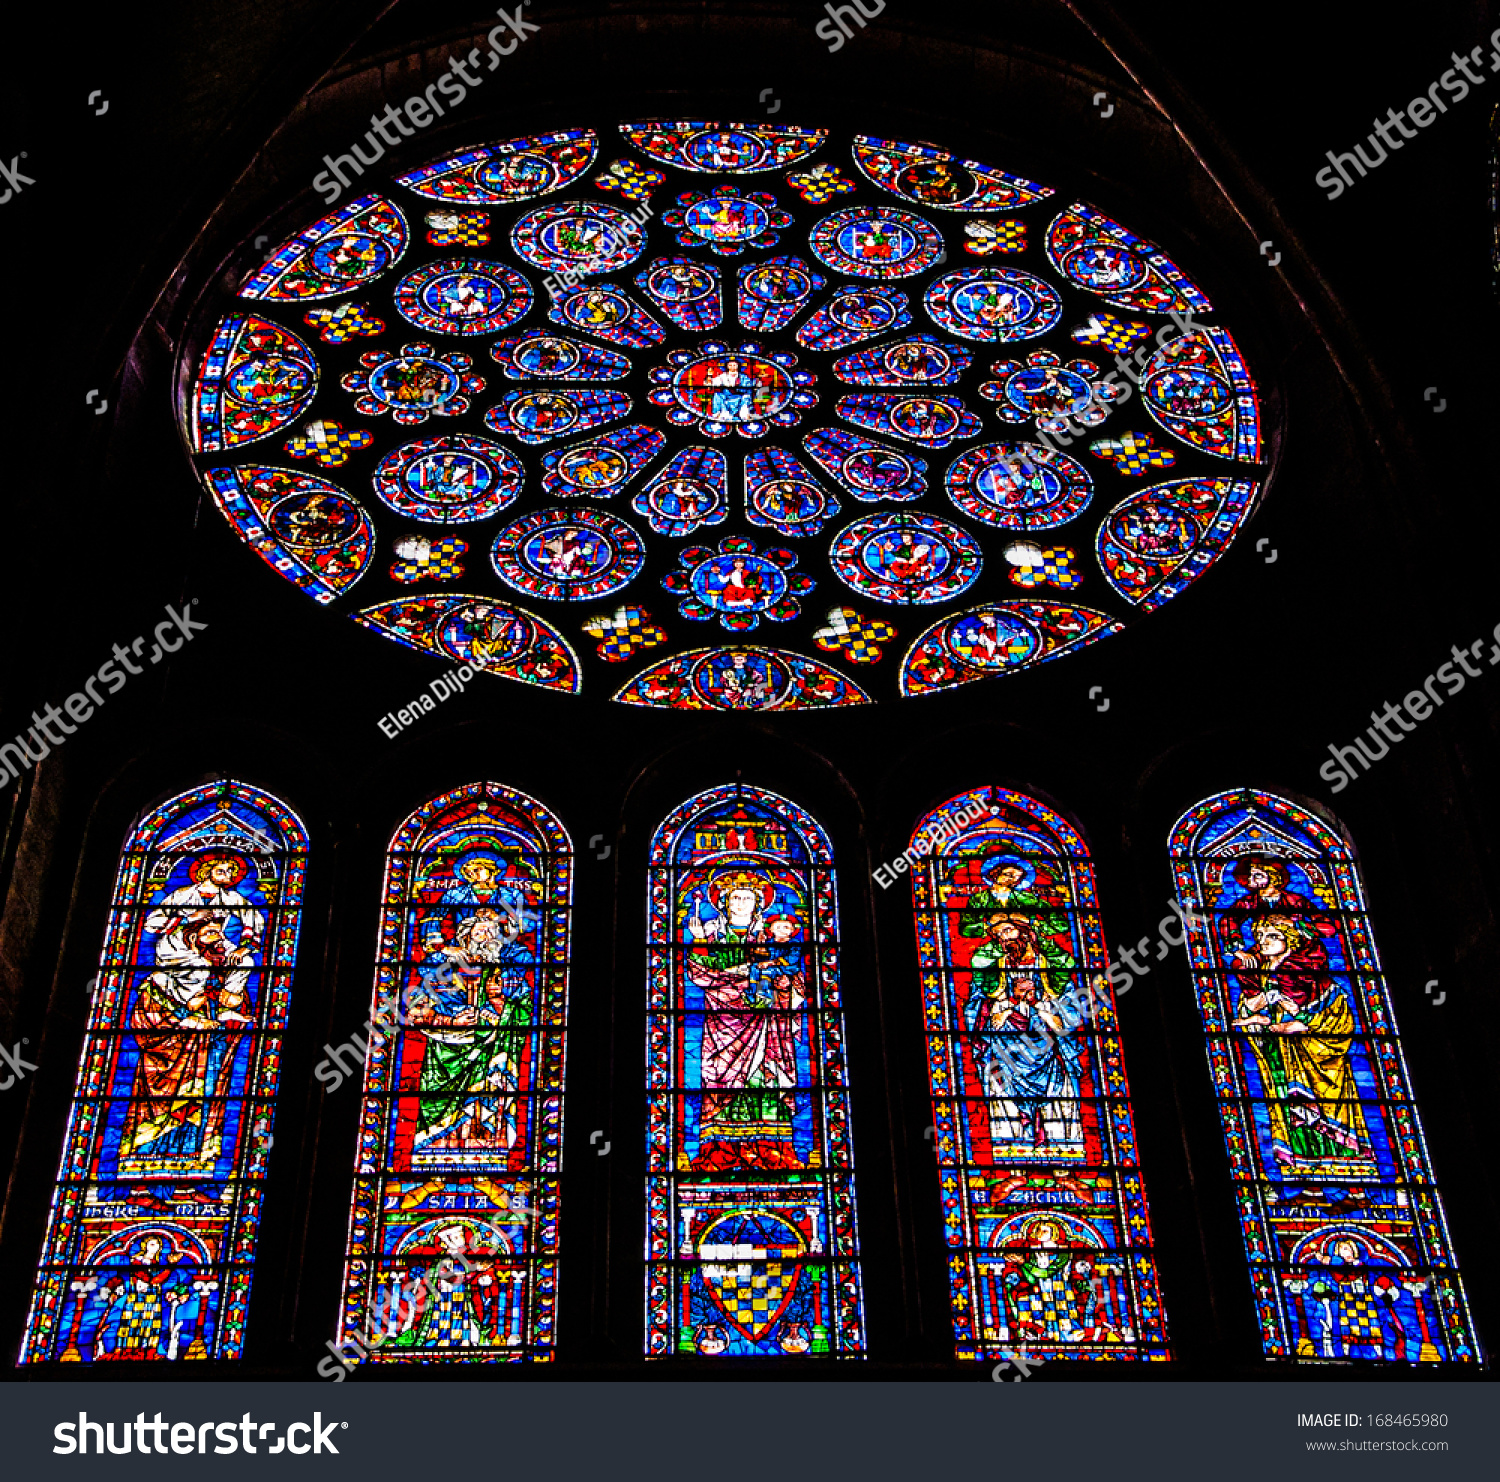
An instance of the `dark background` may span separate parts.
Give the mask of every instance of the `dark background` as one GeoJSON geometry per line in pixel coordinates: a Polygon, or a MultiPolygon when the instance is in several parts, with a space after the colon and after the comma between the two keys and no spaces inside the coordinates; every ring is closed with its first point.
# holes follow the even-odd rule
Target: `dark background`
{"type": "MultiPolygon", "coordinates": [[[[873,1377],[954,1377],[908,904],[867,884],[929,805],[979,781],[1023,787],[1077,821],[1095,854],[1107,937],[1116,947],[1152,933],[1171,893],[1164,840],[1175,817],[1210,792],[1250,782],[1331,807],[1357,844],[1437,1175],[1483,1341],[1494,1333],[1496,1001],[1496,753],[1500,684],[1487,674],[1336,798],[1317,774],[1326,753],[1496,623],[1491,112],[1500,102],[1500,73],[1479,88],[1333,203],[1312,177],[1492,31],[1488,7],[1436,4],[1376,14],[1355,5],[926,5],[896,0],[833,56],[813,33],[821,5],[533,3],[526,18],[542,26],[441,133],[430,128],[398,162],[415,164],[460,144],[592,116],[760,116],[760,90],[775,87],[783,120],[938,138],[1042,181],[1065,180],[1180,259],[1238,335],[1285,434],[1268,500],[1214,572],[1162,611],[1077,657],[955,694],[833,715],[694,718],[480,682],[392,742],[375,720],[415,696],[442,667],[316,608],[240,544],[198,488],[172,420],[173,346],[219,273],[245,265],[241,242],[322,210],[308,186],[320,156],[359,136],[372,107],[418,90],[413,58],[492,24],[487,11],[407,4],[182,4],[36,15],[0,109],[0,156],[36,179],[0,210],[8,256],[6,637],[0,647],[0,738],[188,597],[209,628],[170,663],[133,681],[17,791],[0,857],[0,1042],[26,1038],[39,1072],[0,1097],[0,1147],[16,1147],[0,1231],[0,1350],[13,1357],[24,1317],[120,840],[139,811],[209,775],[225,772],[276,792],[309,823],[313,862],[244,1373],[308,1378],[332,1330],[347,1213],[356,1092],[321,1097],[310,1067],[366,1018],[382,848],[399,820],[433,793],[484,774],[534,794],[560,815],[578,846],[558,1376],[665,1374],[640,1366],[644,850],[655,823],[690,793],[734,775],[788,794],[828,826],[840,859],[854,1125],[873,1377]]],[[[1121,1018],[1177,1373],[1195,1378],[1265,1375],[1186,967],[1174,954],[1122,1002],[1121,1018]]]]}

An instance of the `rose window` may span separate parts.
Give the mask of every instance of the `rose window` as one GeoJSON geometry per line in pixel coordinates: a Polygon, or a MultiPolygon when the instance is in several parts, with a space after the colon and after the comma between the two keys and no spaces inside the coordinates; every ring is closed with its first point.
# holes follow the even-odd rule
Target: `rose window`
{"type": "Polygon", "coordinates": [[[251,262],[231,303],[213,306],[193,349],[181,424],[200,478],[241,538],[278,573],[377,634],[503,678],[642,705],[731,710],[827,708],[950,689],[1056,658],[1109,635],[1179,594],[1225,552],[1254,508],[1267,476],[1258,391],[1237,343],[1205,294],[1162,249],[1091,206],[990,164],[934,146],[785,125],[662,121],[485,143],[392,178],[339,205],[251,262]]]}

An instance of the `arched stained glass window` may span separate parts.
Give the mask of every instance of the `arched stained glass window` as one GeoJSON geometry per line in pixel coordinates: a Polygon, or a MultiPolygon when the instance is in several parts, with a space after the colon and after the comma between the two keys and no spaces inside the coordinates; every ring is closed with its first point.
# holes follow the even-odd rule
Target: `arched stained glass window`
{"type": "Polygon", "coordinates": [[[968,1360],[1003,1358],[1165,1359],[1168,1354],[1147,1210],[1091,861],[1082,837],[1057,814],[1023,793],[986,787],[958,795],[924,816],[913,838],[911,870],[957,1355],[968,1360]]]}
{"type": "Polygon", "coordinates": [[[691,798],[660,826],[651,845],[649,895],[647,1355],[861,1357],[865,1351],[842,1011],[838,977],[839,937],[832,849],[823,829],[804,810],[770,792],[727,784],[691,798]]]}
{"type": "Polygon", "coordinates": [[[489,781],[450,791],[418,809],[396,832],[388,852],[338,1347],[348,1361],[551,1360],[556,1342],[557,1237],[572,867],[572,844],[562,824],[534,798],[489,781]]]}
{"type": "Polygon", "coordinates": [[[123,848],[58,1175],[21,1362],[129,1360],[237,1359],[241,1357],[284,1033],[297,946],[308,839],[300,820],[278,800],[245,784],[225,780],[182,793],[153,811],[132,830],[123,848]]]}
{"type": "Polygon", "coordinates": [[[1281,797],[1246,788],[1213,796],[1181,817],[1169,843],[1179,898],[1208,919],[1189,934],[1193,971],[1267,1357],[1301,1360],[1476,1360],[1478,1351],[1380,966],[1352,850],[1327,824],[1281,797]]]}

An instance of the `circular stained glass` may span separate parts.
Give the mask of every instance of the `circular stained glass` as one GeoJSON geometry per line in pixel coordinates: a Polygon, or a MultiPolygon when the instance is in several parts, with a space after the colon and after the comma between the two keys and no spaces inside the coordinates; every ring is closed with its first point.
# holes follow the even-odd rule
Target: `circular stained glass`
{"type": "Polygon", "coordinates": [[[982,523],[1008,530],[1036,530],[1056,528],[1073,520],[1087,505],[1094,489],[1088,473],[1076,460],[1042,445],[1006,441],[973,448],[954,461],[945,479],[949,496],[957,510],[982,523]]]}
{"type": "Polygon", "coordinates": [[[432,263],[409,274],[399,282],[394,293],[397,309],[409,322],[431,333],[468,335],[492,334],[522,319],[532,304],[531,288],[521,274],[503,265],[466,259],[453,259],[432,263]]]}
{"type": "Polygon", "coordinates": [[[946,689],[1058,657],[1116,631],[1201,578],[1251,516],[1266,474],[1259,394],[1238,342],[1171,251],[1085,203],[1077,180],[1043,184],[959,147],[797,127],[769,119],[754,123],[653,120],[480,141],[396,178],[362,177],[360,203],[308,221],[269,253],[248,248],[231,279],[244,286],[196,326],[181,425],[220,511],[273,569],[384,637],[521,682],[643,705],[723,711],[830,708],[946,689]]]}
{"type": "Polygon", "coordinates": [[[555,273],[597,274],[616,271],[636,260],[645,248],[645,239],[638,224],[625,209],[603,201],[577,201],[545,205],[523,215],[512,229],[511,242],[517,254],[532,267],[555,273]]]}
{"type": "Polygon", "coordinates": [[[539,510],[506,526],[497,536],[490,555],[497,574],[513,588],[534,597],[575,601],[603,596],[620,590],[638,574],[645,556],[642,540],[628,525],[602,511],[575,507],[539,510]]]}
{"type": "Polygon", "coordinates": [[[376,468],[374,476],[375,493],[394,511],[419,521],[435,523],[467,523],[486,519],[516,501],[525,475],[518,457],[495,442],[462,434],[455,434],[416,441],[390,452],[376,468]]]}
{"type": "Polygon", "coordinates": [[[834,271],[861,277],[888,279],[911,277],[936,264],[943,255],[943,238],[937,229],[914,213],[887,207],[857,207],[834,213],[815,224],[810,237],[810,247],[821,262],[834,271]]]}
{"type": "Polygon", "coordinates": [[[835,572],[857,593],[888,603],[929,605],[958,595],[969,587],[980,573],[981,557],[977,541],[954,523],[934,516],[908,511],[864,516],[837,535],[830,550],[835,572]]]}

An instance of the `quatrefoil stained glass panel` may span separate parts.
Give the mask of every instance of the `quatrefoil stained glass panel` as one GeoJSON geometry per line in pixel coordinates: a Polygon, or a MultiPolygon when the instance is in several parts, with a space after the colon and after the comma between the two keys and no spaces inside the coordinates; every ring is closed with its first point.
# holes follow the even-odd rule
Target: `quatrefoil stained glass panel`
{"type": "Polygon", "coordinates": [[[668,120],[573,129],[475,146],[366,188],[246,262],[240,290],[200,329],[180,418],[197,472],[245,544],[316,600],[399,642],[512,680],[644,706],[742,711],[828,708],[950,689],[1055,658],[1109,635],[1179,594],[1225,552],[1254,508],[1267,475],[1262,409],[1252,372],[1207,295],[1161,247],[1071,195],[955,149],[788,125],[668,120]]]}

